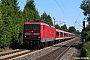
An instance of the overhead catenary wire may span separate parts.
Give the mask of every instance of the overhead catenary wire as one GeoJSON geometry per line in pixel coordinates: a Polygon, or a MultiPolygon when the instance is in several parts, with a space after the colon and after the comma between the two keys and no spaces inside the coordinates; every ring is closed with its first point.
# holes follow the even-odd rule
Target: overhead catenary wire
{"type": "Polygon", "coordinates": [[[68,20],[69,20],[65,13],[64,13],[63,9],[62,9],[57,1],[58,0],[55,0],[55,1],[59,7],[60,9],[63,13],[67,19],[68,20]]]}
{"type": "Polygon", "coordinates": [[[77,21],[81,13],[81,10],[76,20],[77,21]]]}
{"type": "Polygon", "coordinates": [[[80,27],[84,27],[77,22],[79,21],[75,21],[75,23],[77,23],[80,27]]]}
{"type": "MultiPolygon", "coordinates": [[[[56,0],[55,0],[59,6],[62,11],[68,20],[70,20],[68,18],[61,7],[60,6],[56,0]]],[[[20,2],[24,5],[26,4],[24,3],[23,2],[19,0],[19,2],[20,2]]],[[[45,9],[41,7],[44,11],[45,11],[45,9]]]]}
{"type": "MultiPolygon", "coordinates": [[[[61,7],[57,1],[58,0],[55,0],[55,1],[59,7],[60,9],[63,13],[67,19],[68,21],[69,19],[68,18],[61,7]]],[[[77,18],[76,19],[75,23],[76,23],[81,27],[83,26],[79,23],[77,22],[79,21],[77,21],[81,13],[81,10],[77,18]]],[[[61,0],[60,0],[66,12],[67,12],[64,5],[61,0]]]]}
{"type": "MultiPolygon", "coordinates": [[[[69,22],[69,19],[66,15],[64,11],[59,4],[57,0],[55,0],[60,9],[63,13],[69,22]]],[[[77,21],[81,13],[82,12],[80,12],[76,20],[77,21]]],[[[19,2],[23,4],[24,5],[26,4],[24,3],[23,2],[19,0],[19,2]]],[[[65,7],[62,1],[61,2],[65,10],[66,11],[65,7]]],[[[38,7],[42,8],[45,12],[45,9],[40,6],[38,7]]],[[[80,27],[81,25],[77,22],[80,27]]]]}
{"type": "MultiPolygon", "coordinates": [[[[69,15],[66,9],[64,4],[63,4],[62,0],[60,0],[62,5],[63,5],[64,9],[65,10],[67,15],[69,15]]],[[[69,18],[68,18],[69,20],[71,19],[69,18]]]]}
{"type": "Polygon", "coordinates": [[[76,23],[81,27],[83,28],[83,26],[79,23],[78,22],[78,18],[79,18],[81,14],[81,10],[80,13],[79,13],[75,22],[76,23]]]}

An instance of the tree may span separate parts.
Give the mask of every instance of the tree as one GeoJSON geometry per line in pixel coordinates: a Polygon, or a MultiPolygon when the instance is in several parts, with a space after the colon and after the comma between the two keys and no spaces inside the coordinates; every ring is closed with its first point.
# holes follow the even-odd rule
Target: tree
{"type": "Polygon", "coordinates": [[[2,17],[1,15],[3,22],[4,25],[2,33],[2,38],[1,38],[4,43],[3,44],[3,45],[8,46],[12,43],[13,43],[17,41],[18,44],[20,42],[19,38],[21,37],[19,37],[20,33],[20,29],[21,19],[19,13],[20,15],[20,11],[18,5],[17,0],[1,0],[1,6],[0,6],[2,17]]]}
{"type": "Polygon", "coordinates": [[[76,32],[76,34],[80,34],[79,30],[76,30],[75,34],[76,32]]]}
{"type": "Polygon", "coordinates": [[[52,19],[50,15],[48,15],[45,11],[41,16],[41,22],[44,22],[50,25],[53,25],[52,19]]]}
{"type": "Polygon", "coordinates": [[[31,22],[39,20],[40,22],[39,18],[40,20],[40,17],[38,11],[36,9],[34,2],[34,0],[27,0],[27,2],[24,8],[23,15],[24,13],[25,21],[31,22]]]}
{"type": "Polygon", "coordinates": [[[82,30],[82,37],[86,37],[88,41],[89,39],[90,41],[90,1],[88,0],[83,0],[80,6],[80,8],[85,12],[83,12],[86,17],[87,17],[88,25],[85,29],[82,30]]]}
{"type": "Polygon", "coordinates": [[[75,27],[74,26],[70,26],[68,30],[68,32],[75,33],[76,31],[75,27]]]}
{"type": "Polygon", "coordinates": [[[90,1],[88,0],[83,0],[80,6],[80,8],[85,12],[83,12],[86,17],[87,15],[87,20],[89,23],[90,26],[90,1]]]}
{"type": "Polygon", "coordinates": [[[90,41],[90,25],[87,25],[83,33],[84,33],[87,40],[90,41]]]}
{"type": "Polygon", "coordinates": [[[48,24],[53,26],[53,24],[52,19],[50,15],[47,16],[47,22],[50,23],[48,24]]]}
{"type": "Polygon", "coordinates": [[[47,18],[46,20],[47,14],[45,11],[41,16],[41,22],[46,22],[47,18]]]}
{"type": "Polygon", "coordinates": [[[61,30],[68,31],[67,28],[66,24],[65,23],[62,27],[61,25],[61,30]]]}
{"type": "MultiPolygon", "coordinates": [[[[5,45],[6,47],[6,43],[3,43],[6,41],[2,38],[4,38],[3,35],[4,30],[3,32],[3,30],[5,26],[4,27],[3,21],[1,15],[2,17],[1,11],[0,9],[0,48],[4,48],[5,45]]],[[[1,6],[1,1],[0,3],[0,8],[1,6]]],[[[8,45],[8,44],[7,43],[7,45],[8,45]]]]}
{"type": "Polygon", "coordinates": [[[60,29],[60,27],[57,23],[55,26],[55,28],[60,29]]]}

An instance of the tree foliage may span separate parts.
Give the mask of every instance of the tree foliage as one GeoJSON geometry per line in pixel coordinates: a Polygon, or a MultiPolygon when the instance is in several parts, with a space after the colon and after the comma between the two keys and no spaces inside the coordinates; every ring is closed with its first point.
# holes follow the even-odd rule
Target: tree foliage
{"type": "Polygon", "coordinates": [[[80,8],[85,12],[83,12],[86,17],[87,17],[88,25],[84,30],[83,28],[82,34],[84,35],[81,35],[87,38],[87,40],[90,40],[89,36],[90,38],[90,1],[88,0],[83,0],[80,6],[80,8]]]}
{"type": "Polygon", "coordinates": [[[55,26],[55,28],[60,29],[60,27],[57,23],[55,26]]]}
{"type": "Polygon", "coordinates": [[[82,33],[78,30],[77,29],[75,33],[77,34],[79,34],[82,33]]]}
{"type": "Polygon", "coordinates": [[[88,42],[89,40],[90,42],[90,25],[87,25],[84,31],[83,32],[88,42]]]}
{"type": "Polygon", "coordinates": [[[90,1],[88,0],[83,0],[80,6],[80,8],[85,12],[83,12],[86,17],[87,15],[87,20],[89,23],[90,26],[90,1]]]}
{"type": "MultiPolygon", "coordinates": [[[[19,37],[20,39],[19,35],[20,37],[20,31],[21,33],[20,29],[21,25],[20,26],[21,22],[21,19],[19,13],[20,15],[20,11],[18,5],[17,0],[1,0],[1,4],[0,9],[1,7],[1,14],[3,15],[1,15],[3,23],[2,29],[3,28],[1,35],[2,35],[0,40],[4,42],[3,43],[1,42],[3,46],[5,45],[6,46],[10,46],[10,44],[16,42],[16,40],[19,44],[20,40],[19,37]]],[[[2,46],[1,45],[1,47],[2,47],[2,46]]]]}
{"type": "Polygon", "coordinates": [[[23,14],[24,14],[25,21],[31,22],[35,21],[40,20],[40,17],[38,11],[36,9],[34,2],[34,0],[27,0],[27,2],[24,8],[23,14]]]}
{"type": "Polygon", "coordinates": [[[45,11],[41,16],[41,22],[44,22],[50,25],[53,25],[52,19],[50,15],[48,15],[45,11]]]}
{"type": "Polygon", "coordinates": [[[70,26],[68,30],[68,32],[75,33],[76,31],[75,27],[74,26],[70,26]]]}
{"type": "Polygon", "coordinates": [[[47,20],[46,20],[49,24],[50,25],[54,26],[53,25],[52,19],[50,15],[48,15],[47,18],[47,20]]]}
{"type": "Polygon", "coordinates": [[[62,27],[61,25],[61,30],[68,31],[66,24],[65,23],[62,27]]]}
{"type": "Polygon", "coordinates": [[[41,20],[42,22],[46,22],[47,18],[47,13],[45,11],[41,16],[41,20]]]}

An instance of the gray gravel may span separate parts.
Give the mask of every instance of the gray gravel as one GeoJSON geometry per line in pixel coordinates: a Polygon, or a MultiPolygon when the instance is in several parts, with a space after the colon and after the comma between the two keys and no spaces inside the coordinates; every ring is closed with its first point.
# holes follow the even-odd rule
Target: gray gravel
{"type": "Polygon", "coordinates": [[[73,60],[72,55],[77,53],[79,51],[75,48],[73,47],[71,48],[64,54],[60,60],[68,60],[72,59],[73,60]]]}

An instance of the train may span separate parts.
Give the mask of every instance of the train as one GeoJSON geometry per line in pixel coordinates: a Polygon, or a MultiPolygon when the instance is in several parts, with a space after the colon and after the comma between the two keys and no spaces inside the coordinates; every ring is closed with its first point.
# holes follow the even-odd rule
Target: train
{"type": "Polygon", "coordinates": [[[42,22],[25,22],[24,25],[24,33],[23,37],[24,35],[23,43],[26,49],[27,48],[35,48],[33,47],[39,48],[51,45],[58,43],[62,41],[63,41],[74,38],[75,36],[75,34],[61,30],[58,29],[53,26],[47,24],[42,22]]]}

